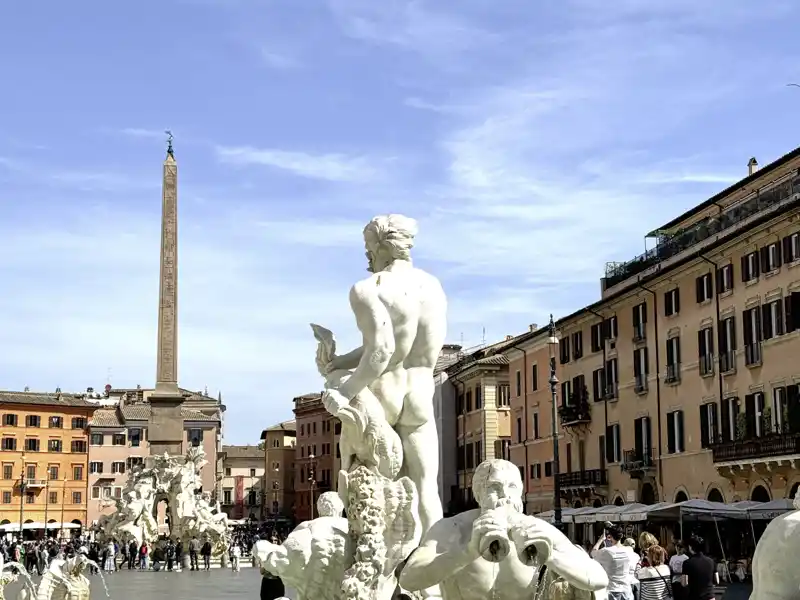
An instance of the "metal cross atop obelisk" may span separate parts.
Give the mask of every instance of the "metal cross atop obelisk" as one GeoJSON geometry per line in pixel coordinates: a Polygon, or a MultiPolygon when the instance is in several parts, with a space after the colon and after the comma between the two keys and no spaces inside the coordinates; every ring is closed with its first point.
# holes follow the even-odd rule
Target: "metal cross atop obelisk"
{"type": "Polygon", "coordinates": [[[178,341],[178,259],[177,210],[177,165],[174,155],[171,132],[167,131],[167,155],[163,164],[160,275],[156,390],[150,395],[151,413],[148,428],[151,456],[166,453],[178,455],[182,454],[183,426],[181,408],[184,398],[178,386],[177,373],[178,341]]]}

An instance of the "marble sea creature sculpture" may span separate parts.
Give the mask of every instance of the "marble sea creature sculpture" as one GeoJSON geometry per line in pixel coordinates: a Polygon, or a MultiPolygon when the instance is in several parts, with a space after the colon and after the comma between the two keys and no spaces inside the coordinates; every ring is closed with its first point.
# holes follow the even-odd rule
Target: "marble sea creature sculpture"
{"type": "Polygon", "coordinates": [[[37,589],[35,600],[90,600],[90,582],[84,573],[91,562],[84,554],[80,553],[74,556],[62,559],[53,559],[45,572],[37,589]]]}
{"type": "MultiPolygon", "coordinates": [[[[795,600],[800,598],[800,570],[797,565],[797,557],[800,553],[800,509],[779,516],[769,522],[756,547],[752,564],[753,588],[749,600],[795,600]]],[[[798,494],[794,502],[797,508],[800,494],[798,494]]]]}
{"type": "Polygon", "coordinates": [[[608,579],[602,567],[556,528],[541,520],[522,513],[522,482],[517,467],[508,461],[493,459],[480,463],[473,477],[473,493],[480,507],[439,521],[427,532],[418,549],[410,555],[400,575],[400,584],[405,590],[418,591],[440,584],[443,600],[485,600],[489,598],[524,599],[540,597],[538,569],[543,564],[572,587],[604,597],[608,579]]]}

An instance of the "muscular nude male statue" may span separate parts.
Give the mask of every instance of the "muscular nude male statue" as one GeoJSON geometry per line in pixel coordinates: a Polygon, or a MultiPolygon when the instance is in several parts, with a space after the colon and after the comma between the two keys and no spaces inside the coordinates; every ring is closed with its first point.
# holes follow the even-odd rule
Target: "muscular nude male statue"
{"type": "Polygon", "coordinates": [[[338,390],[328,390],[323,399],[327,410],[333,415],[364,389],[369,388],[382,404],[387,420],[395,429],[401,439],[404,453],[403,471],[415,483],[419,496],[419,512],[423,533],[442,517],[442,507],[438,492],[438,454],[430,450],[438,446],[432,399],[434,391],[433,371],[445,339],[447,302],[443,289],[435,277],[413,266],[410,255],[418,227],[414,220],[400,215],[376,216],[364,229],[365,245],[371,276],[355,284],[350,291],[350,303],[363,339],[363,345],[347,354],[335,357],[328,366],[328,372],[340,369],[355,369],[338,390]]]}
{"type": "Polygon", "coordinates": [[[443,600],[526,600],[534,597],[538,584],[537,563],[546,565],[575,588],[602,594],[608,583],[607,575],[601,566],[557,529],[544,521],[522,513],[522,481],[517,467],[507,460],[491,459],[480,464],[473,475],[473,494],[481,507],[440,521],[427,532],[418,549],[411,554],[400,574],[400,586],[412,592],[440,584],[443,600]]]}

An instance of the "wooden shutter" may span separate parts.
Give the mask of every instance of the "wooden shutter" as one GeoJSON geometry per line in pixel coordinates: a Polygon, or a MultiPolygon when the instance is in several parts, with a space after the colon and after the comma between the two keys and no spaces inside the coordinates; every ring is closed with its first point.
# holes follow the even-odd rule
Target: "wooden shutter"
{"type": "Polygon", "coordinates": [[[717,294],[721,293],[724,288],[724,269],[717,269],[715,273],[716,287],[717,294]]]}
{"type": "Polygon", "coordinates": [[[674,314],[671,290],[664,292],[665,317],[674,314]]]}
{"type": "Polygon", "coordinates": [[[769,271],[769,254],[768,247],[766,246],[759,249],[760,267],[762,273],[765,273],[769,271]]]}
{"type": "Polygon", "coordinates": [[[668,366],[675,365],[675,359],[672,338],[667,340],[666,347],[666,362],[668,366]]]}
{"type": "Polygon", "coordinates": [[[642,456],[644,451],[643,442],[643,429],[642,425],[643,419],[638,417],[634,422],[635,428],[635,447],[637,458],[642,456]]]}
{"type": "Polygon", "coordinates": [[[680,289],[675,287],[674,292],[674,300],[673,304],[674,314],[676,314],[680,312],[680,289]]]}
{"type": "Polygon", "coordinates": [[[696,278],[696,300],[698,304],[704,301],[704,293],[703,276],[701,276],[696,278]]]}
{"type": "Polygon", "coordinates": [[[754,309],[749,309],[744,311],[743,312],[743,335],[745,347],[751,345],[753,342],[752,332],[754,315],[754,309]]]}
{"type": "Polygon", "coordinates": [[[675,412],[676,430],[676,452],[682,452],[685,450],[684,429],[684,417],[683,412],[684,411],[680,410],[675,412]]]}
{"type": "Polygon", "coordinates": [[[701,329],[698,333],[698,357],[702,358],[703,357],[709,354],[708,349],[706,343],[706,339],[705,330],[701,329]]]}
{"type": "Polygon", "coordinates": [[[600,370],[595,370],[592,377],[593,381],[592,380],[593,390],[593,398],[596,402],[600,399],[601,395],[600,388],[601,390],[599,379],[600,370]]]}
{"type": "Polygon", "coordinates": [[[781,243],[777,242],[776,244],[775,242],[776,264],[776,268],[779,268],[782,264],[783,259],[782,254],[782,247],[781,243]]]}
{"type": "Polygon", "coordinates": [[[745,431],[745,435],[746,439],[749,439],[755,435],[756,427],[756,417],[755,394],[749,394],[745,396],[745,420],[746,424],[745,431]]]}
{"type": "Polygon", "coordinates": [[[643,358],[644,370],[643,375],[648,375],[649,373],[649,351],[648,347],[645,347],[641,349],[641,350],[643,354],[643,358]]]}
{"type": "Polygon", "coordinates": [[[675,412],[671,412],[667,414],[667,439],[668,453],[673,454],[676,452],[675,419],[675,412]]]}
{"type": "Polygon", "coordinates": [[[674,344],[674,351],[675,357],[674,355],[675,363],[673,364],[680,365],[681,363],[681,340],[680,336],[676,336],[674,344]]]}
{"type": "MultiPolygon", "coordinates": [[[[783,335],[785,332],[785,327],[783,315],[783,307],[780,301],[775,302],[776,320],[777,331],[774,332],[775,335],[783,335]]],[[[771,318],[769,321],[771,326],[771,318]]]]}
{"type": "Polygon", "coordinates": [[[606,435],[602,435],[598,437],[598,447],[600,459],[600,467],[603,471],[606,467],[607,462],[611,462],[608,459],[608,447],[607,443],[608,435],[608,427],[606,427],[606,435]]]}
{"type": "Polygon", "coordinates": [[[800,320],[800,293],[790,293],[784,300],[785,330],[787,334],[798,329],[798,320],[800,320]]]}
{"type": "Polygon", "coordinates": [[[731,323],[731,327],[732,337],[730,341],[730,346],[733,351],[737,350],[737,342],[736,327],[736,323],[735,316],[730,316],[731,323]]]}
{"type": "Polygon", "coordinates": [[[647,303],[642,301],[641,305],[641,309],[642,323],[645,324],[648,322],[648,318],[647,314],[648,312],[647,307],[647,303]]]}
{"type": "Polygon", "coordinates": [[[770,339],[779,332],[774,332],[772,323],[771,314],[772,307],[771,304],[765,304],[761,306],[760,315],[761,330],[763,334],[763,339],[770,339]]]}
{"type": "Polygon", "coordinates": [[[800,432],[800,385],[794,384],[786,387],[788,420],[789,432],[794,433],[800,432]]]}
{"type": "Polygon", "coordinates": [[[730,399],[723,399],[721,403],[720,437],[722,442],[727,442],[731,441],[730,436],[730,428],[729,424],[730,418],[730,399]]]}
{"type": "Polygon", "coordinates": [[[788,263],[799,258],[792,254],[792,242],[791,235],[785,236],[782,240],[783,259],[788,263]]]}
{"type": "Polygon", "coordinates": [[[639,377],[642,373],[641,367],[642,363],[640,354],[644,349],[635,349],[634,352],[634,373],[635,377],[639,377]]]}
{"type": "Polygon", "coordinates": [[[701,448],[708,448],[711,443],[709,432],[710,421],[709,416],[709,404],[700,405],[700,417],[701,439],[701,448]]]}
{"type": "Polygon", "coordinates": [[[741,264],[741,278],[742,282],[748,282],[750,274],[748,272],[748,257],[749,256],[745,255],[741,257],[740,266],[741,264]]]}

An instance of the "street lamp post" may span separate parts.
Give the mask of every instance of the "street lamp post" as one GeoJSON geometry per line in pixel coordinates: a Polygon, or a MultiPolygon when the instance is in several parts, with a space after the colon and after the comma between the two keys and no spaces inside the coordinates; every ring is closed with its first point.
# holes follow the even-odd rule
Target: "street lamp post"
{"type": "Polygon", "coordinates": [[[47,539],[48,511],[49,505],[49,469],[47,473],[46,471],[47,478],[45,481],[45,492],[44,496],[45,502],[44,531],[44,537],[46,541],[47,539]]]}
{"type": "Polygon", "coordinates": [[[557,529],[561,529],[562,525],[562,517],[559,475],[560,471],[559,448],[559,426],[557,408],[557,385],[559,381],[556,375],[556,349],[559,343],[552,314],[551,313],[549,325],[549,336],[548,343],[550,351],[550,376],[549,380],[552,404],[553,458],[554,504],[554,523],[557,529]]]}
{"type": "Polygon", "coordinates": [[[272,483],[274,498],[272,505],[272,513],[274,518],[277,517],[279,501],[278,500],[279,493],[278,495],[279,485],[280,469],[279,465],[274,467],[275,477],[272,483]]]}
{"type": "Polygon", "coordinates": [[[309,471],[309,475],[308,479],[310,483],[311,489],[311,520],[315,519],[314,518],[315,492],[315,465],[314,461],[315,457],[314,453],[309,455],[310,462],[309,471]]]}
{"type": "Polygon", "coordinates": [[[25,453],[23,450],[21,457],[20,489],[20,498],[19,529],[19,542],[23,542],[23,528],[24,510],[25,492],[26,488],[25,479],[25,453]]]}

